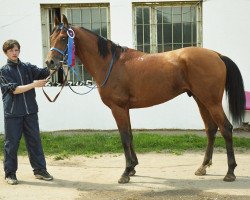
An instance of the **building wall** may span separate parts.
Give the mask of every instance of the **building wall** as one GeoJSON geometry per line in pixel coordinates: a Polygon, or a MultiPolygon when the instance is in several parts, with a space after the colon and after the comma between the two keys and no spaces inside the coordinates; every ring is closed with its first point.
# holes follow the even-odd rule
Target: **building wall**
{"type": "MultiPolygon", "coordinates": [[[[250,61],[249,50],[250,42],[249,38],[250,34],[250,1],[242,0],[207,0],[203,2],[203,47],[212,49],[226,55],[234,60],[238,65],[242,74],[245,84],[245,89],[250,91],[250,74],[249,65],[250,61]]],[[[39,113],[40,125],[41,130],[84,129],[116,129],[116,124],[109,109],[102,103],[97,90],[85,96],[80,96],[73,93],[66,87],[55,103],[49,103],[44,96],[41,89],[36,89],[37,95],[37,99],[40,109],[39,113]]],[[[42,51],[41,18],[40,13],[40,4],[62,3],[83,3],[87,1],[68,0],[28,0],[24,1],[12,0],[4,0],[0,2],[0,44],[2,45],[6,39],[15,38],[21,43],[21,52],[20,59],[23,61],[28,61],[39,66],[43,66],[42,51]]],[[[130,110],[132,128],[143,128],[148,129],[161,128],[200,129],[204,127],[196,104],[193,99],[188,97],[185,93],[168,102],[151,108],[130,110]]],[[[123,0],[119,1],[115,0],[88,0],[88,3],[95,2],[110,2],[111,40],[123,46],[127,46],[133,49],[132,16],[132,2],[139,2],[141,1],[123,0]]],[[[52,96],[60,89],[59,88],[46,88],[46,91],[52,96]]],[[[4,130],[3,129],[2,103],[0,106],[0,131],[4,130]]],[[[6,59],[2,52],[0,54],[0,66],[5,65],[6,59]]],[[[85,91],[80,86],[77,91],[85,91]]],[[[224,107],[227,107],[225,100],[224,107]]],[[[144,0],[140,2],[147,2],[144,0]]]]}

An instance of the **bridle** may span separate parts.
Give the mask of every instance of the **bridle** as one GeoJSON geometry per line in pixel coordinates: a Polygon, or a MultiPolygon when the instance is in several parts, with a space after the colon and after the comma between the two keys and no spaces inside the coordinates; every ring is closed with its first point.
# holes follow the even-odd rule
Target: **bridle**
{"type": "MultiPolygon", "coordinates": [[[[52,75],[56,73],[58,68],[61,67],[62,64],[67,64],[68,54],[67,55],[68,47],[68,43],[63,51],[55,47],[53,47],[49,50],[52,51],[54,51],[52,50],[59,52],[63,57],[62,61],[60,61],[60,66],[57,66],[57,67],[47,78],[48,81],[52,76],[52,75]]],[[[62,86],[60,90],[54,98],[53,101],[44,90],[42,87],[43,92],[47,99],[51,102],[55,102],[62,90],[66,84],[67,83],[68,71],[70,70],[67,70],[67,72],[63,81],[63,82],[62,86]]],[[[67,32],[68,38],[72,38],[70,39],[74,40],[75,34],[72,28],[66,28],[62,23],[59,25],[59,29],[61,30],[63,29],[67,32]]]]}
{"type": "MultiPolygon", "coordinates": [[[[69,52],[69,46],[71,41],[73,43],[75,36],[75,34],[72,28],[69,28],[65,27],[62,23],[58,25],[60,30],[64,30],[67,32],[68,38],[68,44],[63,51],[55,47],[51,47],[50,51],[56,51],[62,55],[63,57],[62,61],[60,61],[61,65],[63,64],[67,64],[69,68],[74,70],[70,64],[69,63],[69,56],[71,56],[69,52]]],[[[68,85],[71,90],[75,93],[79,95],[83,95],[87,94],[93,90],[93,89],[103,87],[106,83],[107,82],[111,72],[113,65],[114,64],[116,55],[116,51],[114,51],[110,64],[108,71],[105,78],[102,83],[99,86],[87,87],[91,89],[90,90],[86,92],[82,93],[79,93],[73,90],[73,88],[69,85],[68,85]]],[[[47,98],[50,102],[55,102],[56,100],[63,88],[66,84],[69,70],[68,69],[60,91],[59,92],[54,98],[52,101],[46,93],[45,92],[43,88],[43,91],[44,93],[47,98]]],[[[49,79],[57,70],[56,70],[47,78],[49,79]]],[[[65,72],[64,73],[65,75],[65,72]]]]}
{"type": "MultiPolygon", "coordinates": [[[[68,46],[67,44],[64,50],[61,50],[55,47],[51,47],[50,51],[54,51],[53,50],[58,52],[59,53],[63,56],[63,60],[59,62],[66,64],[67,62],[68,55],[67,52],[69,47],[68,46]]],[[[65,30],[68,36],[68,40],[69,38],[73,40],[74,40],[75,36],[75,34],[72,28],[69,28],[65,27],[62,23],[59,25],[59,29],[61,30],[65,30]]]]}

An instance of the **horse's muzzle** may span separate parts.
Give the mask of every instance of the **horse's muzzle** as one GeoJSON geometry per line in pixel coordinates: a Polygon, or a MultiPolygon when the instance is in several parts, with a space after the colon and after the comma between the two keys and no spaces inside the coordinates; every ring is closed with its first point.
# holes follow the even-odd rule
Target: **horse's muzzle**
{"type": "Polygon", "coordinates": [[[58,64],[53,61],[53,59],[49,60],[45,60],[47,61],[45,62],[48,68],[48,69],[52,70],[56,70],[60,67],[60,63],[58,63],[58,64]]]}

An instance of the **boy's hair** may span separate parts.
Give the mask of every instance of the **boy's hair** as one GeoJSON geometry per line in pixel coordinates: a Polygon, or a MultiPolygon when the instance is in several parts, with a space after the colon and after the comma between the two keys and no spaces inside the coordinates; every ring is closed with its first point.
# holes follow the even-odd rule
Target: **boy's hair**
{"type": "Polygon", "coordinates": [[[8,50],[14,48],[15,44],[17,46],[20,51],[20,45],[18,41],[13,39],[11,39],[6,41],[5,41],[2,48],[5,54],[6,53],[7,53],[8,50]]]}

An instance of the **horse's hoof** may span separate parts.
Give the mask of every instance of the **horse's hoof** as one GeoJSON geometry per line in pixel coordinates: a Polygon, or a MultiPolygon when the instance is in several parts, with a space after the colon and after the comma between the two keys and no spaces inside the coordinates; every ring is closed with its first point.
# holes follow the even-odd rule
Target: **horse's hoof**
{"type": "Polygon", "coordinates": [[[136,172],[134,169],[133,170],[129,172],[129,176],[134,176],[136,172]]]}
{"type": "Polygon", "coordinates": [[[118,181],[118,183],[122,184],[127,183],[129,182],[130,178],[129,176],[121,176],[121,177],[118,181]]]}
{"type": "Polygon", "coordinates": [[[206,168],[204,167],[200,167],[195,173],[195,175],[200,176],[206,175],[206,168]]]}
{"type": "Polygon", "coordinates": [[[228,174],[224,177],[223,181],[227,182],[231,182],[235,181],[236,177],[234,174],[228,174]]]}

